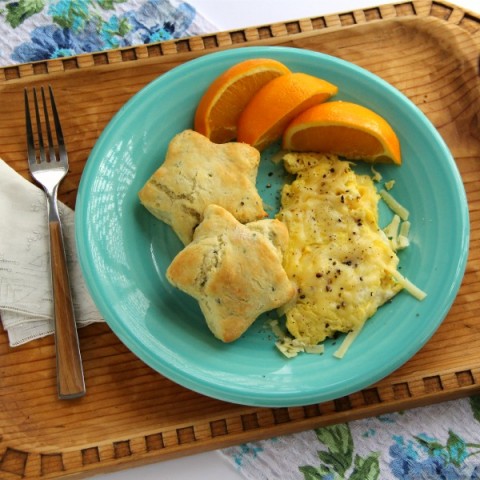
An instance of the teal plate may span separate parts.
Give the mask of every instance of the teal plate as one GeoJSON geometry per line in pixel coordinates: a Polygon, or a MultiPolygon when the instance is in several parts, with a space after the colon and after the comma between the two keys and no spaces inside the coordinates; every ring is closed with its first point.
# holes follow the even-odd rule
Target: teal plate
{"type": "MultiPolygon", "coordinates": [[[[80,183],[76,209],[76,238],[80,263],[90,292],[100,312],[120,340],[146,364],[178,384],[211,397],[246,405],[275,407],[305,405],[334,399],[362,389],[385,377],[412,357],[431,337],[447,314],[459,289],[466,265],[469,236],[468,208],[462,181],[452,156],[437,131],[415,105],[394,88],[373,74],[343,60],[310,51],[278,47],[248,47],[206,55],[173,69],[149,84],[124,105],[104,130],[90,155],[80,183]],[[216,76],[235,63],[254,57],[269,57],[283,62],[293,71],[300,71],[324,78],[340,87],[336,98],[362,104],[376,111],[391,123],[401,142],[404,162],[402,166],[382,165],[377,168],[385,180],[395,179],[394,196],[410,210],[412,225],[411,246],[400,253],[401,272],[429,295],[421,303],[403,291],[375,313],[342,361],[331,356],[342,339],[327,341],[323,356],[304,354],[288,360],[274,348],[274,336],[266,325],[269,318],[276,318],[274,311],[264,315],[236,342],[227,345],[215,339],[208,329],[196,301],[169,285],[165,277],[167,267],[181,246],[171,229],[150,215],[139,203],[137,193],[163,161],[167,146],[174,135],[192,126],[194,112],[201,95],[216,76]]],[[[268,159],[271,149],[263,154],[258,179],[259,190],[267,205],[278,206],[278,194],[285,180],[281,165],[276,165],[268,159]]],[[[383,226],[390,220],[387,209],[381,208],[380,216],[383,226]]],[[[358,171],[370,171],[364,165],[358,171]]]]}

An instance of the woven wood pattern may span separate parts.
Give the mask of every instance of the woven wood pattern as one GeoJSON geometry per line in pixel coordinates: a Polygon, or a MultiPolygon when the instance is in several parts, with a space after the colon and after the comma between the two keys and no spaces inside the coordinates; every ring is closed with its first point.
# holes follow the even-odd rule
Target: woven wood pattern
{"type": "Polygon", "coordinates": [[[105,125],[125,102],[151,80],[185,61],[217,50],[254,45],[283,45],[330,53],[368,69],[396,86],[420,107],[440,131],[457,161],[467,191],[471,220],[471,245],[466,274],[456,301],[438,332],[414,358],[382,381],[362,391],[330,402],[301,407],[268,409],[241,406],[214,400],[180,387],[150,369],[124,347],[106,325],[93,325],[80,331],[88,396],[67,403],[56,400],[54,339],[47,338],[10,350],[5,333],[0,331],[0,479],[29,479],[82,478],[99,473],[306,429],[465,396],[480,392],[480,91],[479,80],[480,18],[442,1],[420,0],[300,20],[114,51],[3,68],[0,72],[0,156],[28,179],[24,137],[23,87],[49,83],[54,87],[69,151],[71,173],[63,184],[59,197],[74,208],[77,188],[88,154],[105,125]]]}

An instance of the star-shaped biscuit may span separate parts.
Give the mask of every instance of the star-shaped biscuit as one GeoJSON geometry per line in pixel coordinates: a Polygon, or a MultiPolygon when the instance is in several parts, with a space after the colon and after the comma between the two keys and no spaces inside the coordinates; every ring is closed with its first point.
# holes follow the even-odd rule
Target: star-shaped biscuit
{"type": "Polygon", "coordinates": [[[173,138],[169,145],[164,163],[150,178],[139,193],[140,201],[153,215],[171,226],[185,246],[192,240],[194,229],[202,221],[205,208],[210,204],[216,204],[228,210],[242,223],[261,219],[267,216],[255,185],[260,158],[259,152],[254,148],[246,144],[238,143],[215,144],[204,136],[191,130],[186,130],[173,138]]]}
{"type": "Polygon", "coordinates": [[[167,278],[175,286],[193,297],[198,301],[209,328],[217,338],[225,342],[234,341],[244,333],[260,314],[283,305],[294,297],[296,290],[282,266],[282,257],[288,242],[288,231],[282,222],[272,219],[260,220],[243,225],[221,206],[210,205],[205,211],[203,220],[195,231],[193,241],[178,254],[167,269],[167,278]]]}

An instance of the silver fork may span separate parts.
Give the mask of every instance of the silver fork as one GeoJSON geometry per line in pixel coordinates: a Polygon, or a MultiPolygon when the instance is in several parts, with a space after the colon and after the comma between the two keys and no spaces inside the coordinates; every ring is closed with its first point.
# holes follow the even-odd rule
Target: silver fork
{"type": "Polygon", "coordinates": [[[47,206],[50,242],[50,248],[54,309],[57,380],[58,395],[60,399],[69,399],[81,397],[85,394],[85,387],[82,363],[69,282],[60,216],[58,211],[57,198],[58,187],[68,171],[68,158],[59,118],[54,99],[52,88],[49,85],[50,108],[49,110],[45,90],[42,86],[40,103],[37,97],[37,90],[33,87],[33,112],[36,122],[35,128],[30,111],[28,90],[24,91],[29,170],[32,176],[43,188],[47,199],[47,206]],[[54,133],[50,122],[50,115],[50,111],[53,117],[54,133]]]}

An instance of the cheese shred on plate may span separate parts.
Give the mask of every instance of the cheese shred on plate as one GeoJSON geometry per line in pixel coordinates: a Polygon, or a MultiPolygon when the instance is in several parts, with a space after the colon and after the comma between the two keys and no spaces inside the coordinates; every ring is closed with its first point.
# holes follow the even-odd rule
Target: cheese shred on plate
{"type": "Polygon", "coordinates": [[[324,346],[320,344],[314,345],[309,345],[302,341],[291,337],[284,332],[280,327],[278,320],[271,320],[269,323],[272,331],[277,338],[277,340],[275,344],[278,349],[283,355],[289,358],[296,357],[299,353],[320,354],[324,354],[324,346]]]}
{"type": "Polygon", "coordinates": [[[285,355],[291,357],[343,332],[348,333],[334,356],[342,358],[369,318],[374,315],[378,308],[404,289],[420,300],[426,295],[405,278],[398,273],[398,259],[396,250],[406,245],[409,225],[403,226],[408,217],[408,211],[403,207],[385,190],[378,194],[371,177],[367,175],[356,175],[351,168],[350,162],[340,160],[337,156],[305,153],[288,153],[283,158],[286,170],[297,176],[293,182],[284,186],[282,191],[281,206],[277,218],[285,223],[289,231],[290,239],[284,257],[284,267],[289,277],[297,286],[297,298],[285,307],[287,335],[280,336],[276,346],[285,355]],[[387,231],[392,239],[378,226],[378,203],[382,197],[398,217],[387,231]]]}
{"type": "Polygon", "coordinates": [[[409,215],[409,211],[403,206],[394,198],[392,194],[383,189],[379,193],[382,198],[392,211],[396,213],[403,220],[408,220],[409,215]]]}

